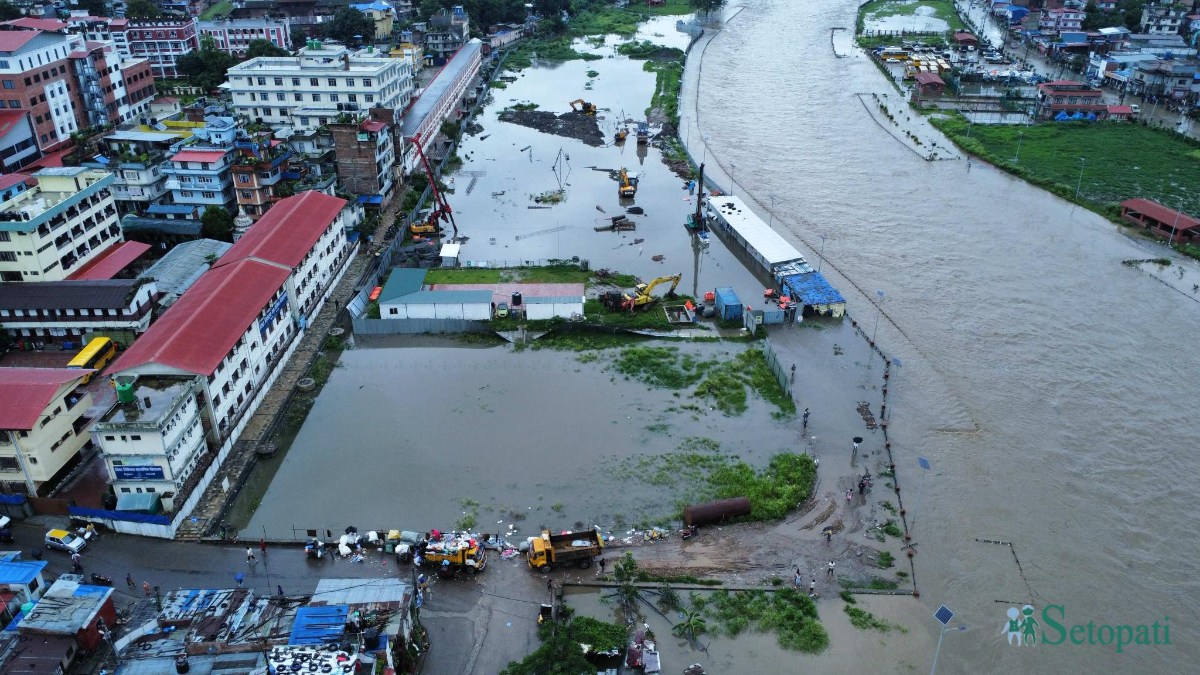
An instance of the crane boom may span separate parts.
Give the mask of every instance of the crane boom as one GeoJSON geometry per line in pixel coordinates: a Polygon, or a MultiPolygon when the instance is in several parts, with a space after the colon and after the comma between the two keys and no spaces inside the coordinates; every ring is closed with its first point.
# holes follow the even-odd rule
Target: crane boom
{"type": "Polygon", "coordinates": [[[444,196],[437,188],[437,180],[434,174],[426,156],[423,151],[421,139],[419,136],[413,136],[414,145],[428,179],[434,200],[437,207],[430,220],[435,220],[442,218],[449,220],[453,230],[453,238],[457,240],[458,232],[452,210],[444,196]]]}

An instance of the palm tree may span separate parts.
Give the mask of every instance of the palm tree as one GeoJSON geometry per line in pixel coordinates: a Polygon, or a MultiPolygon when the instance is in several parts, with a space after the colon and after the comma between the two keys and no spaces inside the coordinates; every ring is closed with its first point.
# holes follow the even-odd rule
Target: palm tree
{"type": "Polygon", "coordinates": [[[674,625],[672,629],[676,636],[685,636],[694,641],[699,634],[706,632],[707,628],[706,621],[698,610],[693,609],[686,612],[685,616],[681,622],[674,625]]]}

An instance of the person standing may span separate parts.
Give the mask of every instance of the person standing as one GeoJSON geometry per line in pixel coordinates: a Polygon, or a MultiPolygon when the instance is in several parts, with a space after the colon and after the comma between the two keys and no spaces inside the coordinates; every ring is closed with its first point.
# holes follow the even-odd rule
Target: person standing
{"type": "Polygon", "coordinates": [[[853,452],[855,452],[856,453],[859,448],[859,442],[855,439],[852,443],[853,452]]]}
{"type": "Polygon", "coordinates": [[[127,573],[126,577],[126,581],[128,588],[132,591],[135,586],[135,582],[131,574],[127,573]]]}
{"type": "Polygon", "coordinates": [[[598,562],[601,574],[605,574],[606,562],[604,558],[600,558],[598,562]]]}
{"type": "Polygon", "coordinates": [[[812,597],[816,595],[816,581],[814,576],[811,581],[809,587],[809,596],[812,597]]]}
{"type": "Polygon", "coordinates": [[[267,543],[265,542],[265,538],[260,538],[259,547],[261,552],[265,558],[267,550],[267,543]]]}
{"type": "Polygon", "coordinates": [[[802,575],[801,571],[798,566],[795,571],[794,578],[794,584],[796,588],[800,588],[802,584],[802,575]]]}
{"type": "Polygon", "coordinates": [[[827,566],[827,577],[832,578],[834,577],[834,572],[836,564],[834,561],[830,561],[827,566]]]}
{"type": "Polygon", "coordinates": [[[145,597],[150,597],[151,591],[151,587],[148,581],[144,581],[142,586],[145,597]]]}
{"type": "Polygon", "coordinates": [[[281,585],[277,585],[277,595],[282,596],[285,594],[281,585]]]}
{"type": "Polygon", "coordinates": [[[80,563],[81,557],[78,552],[74,552],[71,556],[72,566],[73,572],[78,573],[82,573],[82,568],[80,563]]]}
{"type": "Polygon", "coordinates": [[[806,407],[803,412],[802,421],[803,419],[803,428],[806,429],[808,425],[810,414],[810,410],[806,407]]]}
{"type": "Polygon", "coordinates": [[[247,559],[247,563],[250,563],[252,561],[256,561],[257,559],[251,547],[247,547],[246,552],[247,559]]]}

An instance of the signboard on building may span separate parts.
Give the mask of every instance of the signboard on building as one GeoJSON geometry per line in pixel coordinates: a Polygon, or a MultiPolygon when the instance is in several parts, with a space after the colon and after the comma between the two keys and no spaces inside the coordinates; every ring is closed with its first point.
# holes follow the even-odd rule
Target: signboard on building
{"type": "Polygon", "coordinates": [[[142,466],[113,466],[116,479],[121,480],[164,480],[164,471],[162,467],[150,465],[142,466]]]}
{"type": "Polygon", "coordinates": [[[272,306],[264,318],[259,321],[259,332],[265,335],[267,328],[279,314],[288,305],[288,296],[284,293],[272,306]]]}

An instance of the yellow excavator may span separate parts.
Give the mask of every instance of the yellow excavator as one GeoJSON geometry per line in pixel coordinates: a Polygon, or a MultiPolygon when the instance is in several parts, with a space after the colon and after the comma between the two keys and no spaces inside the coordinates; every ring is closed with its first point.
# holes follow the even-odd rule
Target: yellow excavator
{"type": "Polygon", "coordinates": [[[630,173],[623,166],[618,173],[619,191],[619,196],[623,198],[633,198],[636,194],[639,176],[635,173],[630,173]]]}
{"type": "Polygon", "coordinates": [[[573,111],[578,112],[582,112],[588,115],[594,116],[597,112],[597,108],[595,104],[585,101],[581,98],[570,102],[573,111]]]}
{"type": "Polygon", "coordinates": [[[645,308],[659,299],[652,294],[655,288],[667,282],[671,283],[670,289],[661,297],[670,298],[675,297],[675,290],[682,278],[682,274],[658,277],[647,283],[638,284],[631,292],[624,294],[622,308],[631,311],[641,308],[645,308]]]}

